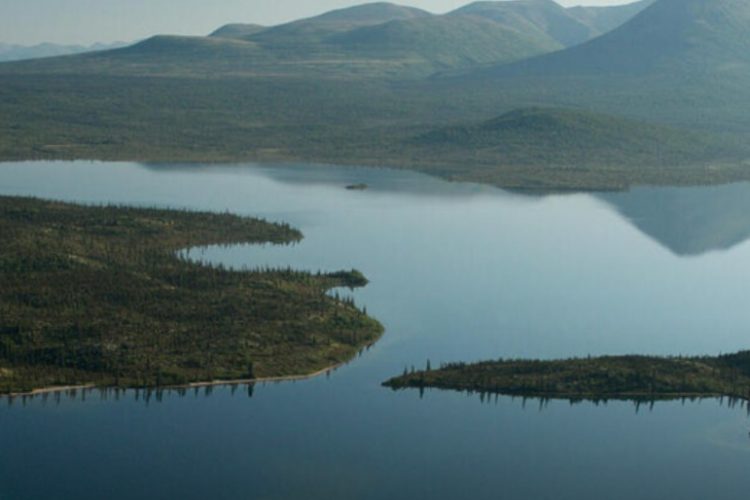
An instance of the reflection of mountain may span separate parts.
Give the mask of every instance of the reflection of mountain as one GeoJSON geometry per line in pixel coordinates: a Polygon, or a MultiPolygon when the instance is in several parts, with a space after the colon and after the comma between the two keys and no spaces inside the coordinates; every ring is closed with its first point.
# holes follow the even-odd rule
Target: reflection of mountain
{"type": "Polygon", "coordinates": [[[750,238],[750,184],[744,183],[719,186],[683,188],[638,188],[629,192],[600,194],[596,196],[611,205],[641,231],[654,239],[677,255],[686,256],[700,255],[711,251],[726,250],[739,244],[750,238]]]}
{"type": "Polygon", "coordinates": [[[512,195],[518,201],[537,201],[534,197],[502,191],[490,185],[467,183],[451,183],[437,177],[409,170],[348,166],[337,166],[306,164],[291,164],[279,165],[250,163],[246,164],[230,164],[224,165],[140,163],[142,167],[151,171],[170,173],[178,171],[189,172],[216,172],[223,168],[235,174],[244,170],[251,175],[259,175],[282,184],[301,186],[328,186],[334,189],[343,190],[348,186],[362,184],[369,186],[366,191],[349,191],[352,196],[362,196],[381,193],[396,193],[429,197],[454,198],[482,196],[512,195]]]}
{"type": "MultiPolygon", "coordinates": [[[[681,256],[696,256],[712,251],[727,250],[750,239],[750,182],[718,186],[635,188],[626,192],[608,192],[592,195],[609,205],[639,230],[675,254],[681,256]]],[[[500,190],[491,186],[468,183],[453,183],[421,173],[411,171],[375,168],[294,164],[273,166],[260,164],[232,165],[170,164],[142,163],[142,167],[151,171],[167,173],[184,172],[230,172],[235,176],[244,170],[248,175],[261,177],[285,185],[304,187],[329,187],[343,192],[348,185],[367,184],[368,191],[350,191],[348,196],[363,198],[388,194],[457,199],[484,196],[492,197],[499,196],[513,197],[514,201],[531,204],[541,202],[547,195],[540,193],[516,192],[500,190]]]]}

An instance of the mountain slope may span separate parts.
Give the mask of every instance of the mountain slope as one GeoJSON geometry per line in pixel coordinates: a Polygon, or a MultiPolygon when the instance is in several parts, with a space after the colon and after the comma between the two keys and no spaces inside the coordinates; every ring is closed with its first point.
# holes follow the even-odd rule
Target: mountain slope
{"type": "Polygon", "coordinates": [[[519,30],[537,37],[547,37],[559,44],[560,48],[578,45],[612,30],[625,23],[654,0],[643,0],[630,4],[620,6],[564,8],[553,0],[511,0],[495,1],[479,1],[460,8],[447,15],[468,15],[492,20],[506,27],[519,30]]]}
{"type": "Polygon", "coordinates": [[[242,24],[238,23],[236,24],[228,24],[221,27],[210,34],[209,37],[230,38],[234,38],[239,39],[259,33],[267,28],[263,26],[254,24],[242,24]]]}
{"type": "Polygon", "coordinates": [[[17,66],[23,72],[107,74],[111,75],[233,77],[355,78],[417,78],[445,70],[455,70],[475,65],[514,61],[559,49],[559,45],[544,36],[537,37],[519,30],[505,27],[489,20],[471,16],[434,16],[420,10],[379,3],[336,11],[313,18],[265,29],[250,25],[226,25],[207,37],[156,36],[124,50],[107,52],[91,57],[83,57],[17,66]]]}
{"type": "Polygon", "coordinates": [[[716,157],[722,153],[721,148],[697,134],[656,126],[612,116],[578,110],[533,107],[514,110],[496,118],[472,125],[441,128],[421,136],[420,142],[431,147],[449,149],[455,147],[467,151],[491,153],[499,162],[521,165],[539,165],[568,167],[582,167],[594,164],[602,166],[647,165],[673,166],[703,159],[716,157]]]}
{"type": "Polygon", "coordinates": [[[567,12],[574,17],[592,28],[599,34],[603,34],[613,30],[625,23],[655,1],[653,0],[642,0],[624,5],[606,6],[577,6],[568,8],[567,12]]]}
{"type": "Polygon", "coordinates": [[[588,37],[595,33],[552,0],[518,0],[510,2],[480,2],[444,16],[433,15],[425,11],[388,3],[373,3],[329,12],[318,16],[268,28],[256,25],[234,24],[223,26],[207,37],[156,36],[126,49],[83,57],[17,66],[18,70],[28,73],[101,74],[115,75],[225,77],[363,78],[414,79],[442,71],[456,71],[471,67],[513,62],[564,48],[549,32],[565,39],[564,33],[577,32],[576,37],[588,37]]]}
{"type": "Polygon", "coordinates": [[[564,8],[552,0],[515,0],[511,1],[482,1],[473,3],[453,11],[450,15],[474,16],[492,20],[504,26],[516,29],[539,36],[545,35],[556,42],[562,47],[569,47],[588,40],[597,34],[592,28],[572,15],[564,8]]]}
{"type": "Polygon", "coordinates": [[[447,75],[434,81],[431,91],[444,95],[454,95],[458,90],[476,97],[478,103],[506,110],[518,102],[538,105],[582,107],[653,122],[692,128],[746,134],[750,128],[750,29],[750,3],[745,0],[657,0],[625,24],[607,34],[575,47],[513,63],[469,70],[460,75],[447,75]]]}
{"type": "Polygon", "coordinates": [[[418,9],[387,3],[372,3],[328,12],[315,17],[292,22],[270,28],[260,33],[246,37],[246,39],[256,42],[265,47],[274,48],[289,48],[299,50],[307,45],[321,42],[324,38],[336,33],[346,32],[359,27],[381,24],[392,21],[413,19],[433,16],[432,14],[418,9]]]}
{"type": "Polygon", "coordinates": [[[417,72],[424,75],[445,68],[459,68],[474,64],[513,61],[561,48],[546,37],[515,28],[509,28],[481,18],[464,16],[437,16],[421,10],[387,3],[374,3],[334,11],[315,17],[271,28],[243,38],[270,52],[278,54],[286,61],[365,61],[371,64],[381,64],[387,72],[397,72],[408,66],[414,66],[417,72]],[[388,68],[388,64],[397,66],[388,68]]]}
{"type": "Polygon", "coordinates": [[[376,24],[396,20],[412,19],[415,18],[432,16],[429,12],[419,9],[411,7],[407,7],[385,2],[376,2],[347,8],[340,9],[328,12],[314,18],[313,19],[320,21],[338,21],[351,22],[361,24],[376,24]]]}
{"type": "Polygon", "coordinates": [[[355,57],[373,56],[412,59],[422,59],[438,66],[455,68],[475,64],[517,60],[555,50],[558,46],[542,37],[538,37],[500,26],[489,20],[467,16],[433,16],[417,19],[393,21],[387,23],[359,28],[327,39],[327,43],[338,46],[355,57]]]}
{"type": "Polygon", "coordinates": [[[520,74],[571,75],[604,73],[617,74],[645,74],[669,70],[690,73],[706,73],[716,70],[731,70],[739,65],[746,66],[750,63],[750,3],[745,0],[658,0],[624,25],[605,35],[573,48],[520,63],[515,66],[496,68],[497,74],[520,74]]]}
{"type": "MultiPolygon", "coordinates": [[[[652,125],[644,122],[580,110],[532,107],[517,109],[490,120],[458,126],[440,127],[419,136],[411,142],[412,156],[423,161],[429,160],[444,165],[443,174],[456,179],[482,181],[522,189],[620,189],[628,187],[635,179],[644,184],[671,184],[688,183],[697,176],[709,179],[714,165],[735,165],[750,156],[750,148],[729,140],[674,128],[652,125]]],[[[717,181],[721,170],[716,168],[717,181]]]]}

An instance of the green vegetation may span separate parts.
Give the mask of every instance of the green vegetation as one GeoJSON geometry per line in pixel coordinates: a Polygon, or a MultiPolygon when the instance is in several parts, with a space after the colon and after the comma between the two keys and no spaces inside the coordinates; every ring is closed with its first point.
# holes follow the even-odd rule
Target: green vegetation
{"type": "Polygon", "coordinates": [[[748,143],[733,137],[704,135],[612,117],[591,118],[594,114],[550,108],[549,115],[563,115],[564,133],[570,143],[540,141],[540,131],[517,119],[498,130],[499,119],[473,120],[464,114],[482,115],[472,104],[443,107],[431,106],[432,94],[414,94],[406,101],[396,98],[389,84],[363,80],[354,85],[342,80],[314,81],[286,79],[135,77],[39,75],[0,75],[0,116],[8,118],[0,121],[0,160],[50,159],[86,159],[175,162],[299,161],[412,168],[451,179],[484,182],[515,189],[621,189],[633,184],[693,184],[726,182],[750,177],[742,157],[748,143]],[[463,131],[444,145],[434,139],[463,131]],[[689,158],[689,164],[674,165],[678,158],[689,158]],[[460,123],[456,125],[435,127],[434,123],[460,123]],[[512,145],[497,142],[512,138],[512,145]],[[468,136],[475,131],[480,135],[475,139],[468,136]],[[604,120],[602,132],[595,128],[604,120]],[[657,134],[650,138],[643,130],[657,134]],[[606,165],[596,159],[608,158],[606,165]]]}
{"type": "Polygon", "coordinates": [[[544,190],[617,190],[638,184],[708,184],[750,179],[750,47],[744,32],[750,12],[744,0],[661,0],[622,7],[600,9],[564,9],[550,0],[524,0],[515,2],[481,2],[442,16],[382,3],[347,9],[275,27],[229,26],[212,37],[156,37],[126,49],[79,56],[0,65],[0,160],[39,159],[88,159],[169,162],[291,161],[405,167],[452,179],[491,183],[506,188],[544,190]],[[572,36],[590,36],[624,21],[642,12],[614,31],[571,48],[529,58],[564,47],[572,36]]]}
{"type": "Polygon", "coordinates": [[[284,270],[233,271],[178,259],[177,252],[187,247],[244,242],[284,244],[298,241],[303,235],[287,226],[231,215],[117,207],[89,207],[24,198],[0,197],[0,345],[0,393],[29,391],[37,388],[83,384],[130,387],[178,385],[196,381],[244,379],[310,374],[345,361],[379,338],[383,327],[356,308],[351,300],[332,297],[325,293],[333,287],[362,287],[368,282],[358,271],[318,274],[284,270]]]}
{"type": "Polygon", "coordinates": [[[630,178],[646,184],[688,184],[695,175],[709,183],[713,174],[718,182],[734,165],[735,175],[749,177],[743,162],[750,157],[750,146],[714,135],[649,124],[633,120],[579,110],[533,107],[515,110],[481,123],[436,129],[417,138],[414,143],[424,158],[432,157],[464,165],[453,175],[458,178],[494,182],[504,186],[523,189],[572,187],[603,190],[628,187],[630,178]],[[615,179],[622,179],[622,184],[617,187],[615,179]]]}
{"type": "Polygon", "coordinates": [[[501,360],[472,364],[456,363],[444,365],[440,369],[408,372],[383,384],[394,389],[415,388],[435,388],[534,397],[579,400],[633,399],[644,400],[673,399],[687,397],[727,397],[750,400],[750,351],[717,357],[670,358],[635,356],[605,357],[551,361],[529,360],[501,360]]]}

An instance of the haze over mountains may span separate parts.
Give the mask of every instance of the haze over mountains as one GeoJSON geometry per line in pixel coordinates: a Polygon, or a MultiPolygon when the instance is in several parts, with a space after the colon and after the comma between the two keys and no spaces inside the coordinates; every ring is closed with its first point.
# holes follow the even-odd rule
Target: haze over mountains
{"type": "Polygon", "coordinates": [[[92,54],[0,65],[0,113],[13,117],[13,126],[0,124],[0,157],[89,157],[158,160],[291,160],[407,166],[455,178],[485,181],[511,187],[562,188],[621,188],[636,183],[705,183],[750,178],[750,3],[745,0],[648,0],[622,6],[565,8],[550,0],[475,2],[443,16],[386,3],[367,4],[277,26],[230,24],[205,37],[157,36],[131,47],[92,54]]]}
{"type": "Polygon", "coordinates": [[[127,46],[129,43],[121,42],[115,42],[113,43],[99,43],[87,46],[79,45],[64,45],[49,43],[45,43],[29,46],[0,43],[0,62],[17,61],[84,53],[88,52],[109,50],[127,46]]]}

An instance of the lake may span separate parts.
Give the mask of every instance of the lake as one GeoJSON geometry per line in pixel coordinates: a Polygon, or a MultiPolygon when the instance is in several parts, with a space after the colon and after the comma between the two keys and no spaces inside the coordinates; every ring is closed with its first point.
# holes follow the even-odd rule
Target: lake
{"type": "Polygon", "coordinates": [[[0,500],[175,498],[198,499],[410,499],[497,498],[520,499],[744,499],[750,484],[750,420],[745,409],[717,400],[662,402],[637,408],[632,402],[572,403],[430,391],[392,392],[379,384],[407,367],[514,356],[547,358],[608,354],[720,354],[750,348],[750,243],[750,184],[697,188],[638,188],[629,192],[529,196],[474,184],[451,183],[417,173],[396,170],[295,165],[202,166],[83,162],[0,163],[0,194],[31,195],[62,200],[227,211],[287,222],[302,230],[306,238],[297,246],[239,246],[191,249],[185,257],[237,267],[290,266],[314,271],[358,268],[372,281],[353,297],[387,327],[382,340],[351,363],[323,377],[301,382],[228,387],[147,397],[141,392],[69,394],[0,401],[0,500]],[[368,190],[346,190],[346,185],[366,183],[368,190]]]}

